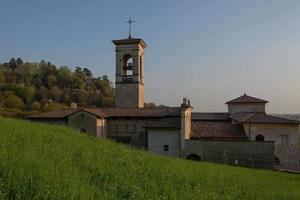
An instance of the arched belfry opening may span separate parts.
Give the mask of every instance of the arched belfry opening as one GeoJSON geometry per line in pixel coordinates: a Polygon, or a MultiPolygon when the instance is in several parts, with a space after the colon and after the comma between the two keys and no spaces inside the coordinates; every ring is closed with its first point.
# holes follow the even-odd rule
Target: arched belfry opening
{"type": "Polygon", "coordinates": [[[134,66],[134,62],[132,56],[129,54],[125,54],[123,57],[123,63],[122,68],[123,72],[122,75],[125,76],[133,76],[134,66]]]}
{"type": "Polygon", "coordinates": [[[116,88],[116,98],[115,103],[116,107],[121,107],[142,108],[144,105],[144,62],[144,50],[147,46],[143,40],[139,38],[127,38],[129,39],[113,40],[113,43],[117,46],[115,47],[116,57],[116,80],[115,84],[116,88]]]}

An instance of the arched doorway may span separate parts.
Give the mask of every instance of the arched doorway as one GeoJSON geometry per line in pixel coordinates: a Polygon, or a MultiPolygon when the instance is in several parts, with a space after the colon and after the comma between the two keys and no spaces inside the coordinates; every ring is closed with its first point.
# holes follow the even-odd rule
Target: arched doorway
{"type": "Polygon", "coordinates": [[[195,154],[191,154],[187,156],[186,159],[196,161],[201,161],[201,157],[195,154]]]}
{"type": "Polygon", "coordinates": [[[87,132],[85,128],[80,128],[79,131],[83,133],[87,132]]]}
{"type": "Polygon", "coordinates": [[[256,141],[264,141],[264,136],[262,135],[257,135],[255,138],[256,141]]]}
{"type": "Polygon", "coordinates": [[[274,165],[276,166],[280,165],[280,161],[278,157],[274,157],[274,165]]]}

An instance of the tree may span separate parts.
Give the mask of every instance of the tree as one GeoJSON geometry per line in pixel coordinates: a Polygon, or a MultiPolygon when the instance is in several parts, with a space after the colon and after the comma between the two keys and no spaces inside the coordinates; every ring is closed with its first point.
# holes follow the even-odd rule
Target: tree
{"type": "Polygon", "coordinates": [[[21,58],[17,58],[16,63],[16,64],[20,65],[23,64],[23,60],[21,58]]]}
{"type": "Polygon", "coordinates": [[[0,69],[0,86],[4,85],[5,83],[5,78],[3,70],[0,69]]]}
{"type": "Polygon", "coordinates": [[[11,70],[12,68],[12,70],[16,68],[17,66],[17,64],[15,58],[11,58],[9,62],[9,66],[11,70]]]}
{"type": "Polygon", "coordinates": [[[84,74],[86,78],[91,78],[92,77],[92,73],[89,69],[85,68],[83,70],[83,74],[84,74]]]}
{"type": "Polygon", "coordinates": [[[53,75],[49,75],[47,78],[47,85],[49,89],[50,89],[55,86],[56,86],[57,82],[57,80],[55,76],[53,75]]]}
{"type": "Polygon", "coordinates": [[[31,110],[40,111],[41,109],[41,103],[37,101],[36,101],[32,103],[31,106],[31,110]]]}
{"type": "Polygon", "coordinates": [[[7,108],[18,109],[22,109],[24,108],[24,104],[21,98],[20,98],[14,94],[8,94],[5,98],[5,106],[9,107],[7,108]]]}
{"type": "Polygon", "coordinates": [[[57,87],[53,87],[52,89],[51,87],[49,94],[49,98],[53,100],[58,103],[60,102],[62,94],[62,91],[57,87]]]}
{"type": "Polygon", "coordinates": [[[15,89],[15,93],[16,93],[18,97],[22,98],[27,105],[29,105],[32,101],[32,100],[35,95],[35,88],[31,86],[19,86],[15,89]]]}

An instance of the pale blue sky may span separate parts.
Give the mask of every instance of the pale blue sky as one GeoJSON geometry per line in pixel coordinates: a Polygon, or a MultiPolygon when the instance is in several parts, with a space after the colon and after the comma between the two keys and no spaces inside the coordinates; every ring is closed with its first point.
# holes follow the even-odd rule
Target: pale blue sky
{"type": "Polygon", "coordinates": [[[218,112],[227,111],[224,102],[241,95],[245,92],[250,95],[269,100],[267,111],[271,113],[300,113],[300,0],[208,0],[166,1],[118,0],[85,0],[0,0],[0,63],[7,61],[12,57],[21,57],[26,61],[38,61],[42,59],[50,61],[58,66],[67,65],[71,67],[80,66],[85,66],[91,69],[96,76],[106,74],[114,81],[115,62],[114,57],[114,47],[110,40],[127,37],[128,28],[125,22],[130,16],[136,21],[133,27],[133,36],[143,38],[148,45],[145,54],[145,95],[146,101],[173,106],[178,106],[183,96],[189,97],[196,111],[206,111],[218,112]]]}

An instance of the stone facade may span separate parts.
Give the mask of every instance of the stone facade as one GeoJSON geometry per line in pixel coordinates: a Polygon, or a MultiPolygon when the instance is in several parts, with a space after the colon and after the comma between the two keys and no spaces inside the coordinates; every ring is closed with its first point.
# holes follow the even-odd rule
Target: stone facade
{"type": "Polygon", "coordinates": [[[145,128],[146,120],[141,118],[113,118],[109,120],[107,120],[107,137],[112,139],[118,142],[129,144],[138,148],[142,148],[145,149],[146,147],[146,130],[145,128]]]}
{"type": "Polygon", "coordinates": [[[264,142],[242,141],[223,141],[219,140],[215,141],[205,140],[187,140],[186,143],[185,157],[189,157],[190,155],[194,155],[199,156],[200,160],[210,162],[224,164],[243,166],[251,167],[268,168],[273,168],[274,164],[274,160],[273,155],[274,149],[273,142],[264,142]]]}
{"type": "Polygon", "coordinates": [[[72,114],[68,117],[68,125],[72,127],[81,132],[94,136],[98,137],[105,136],[106,129],[105,120],[103,119],[98,118],[97,116],[88,112],[83,111],[79,111],[72,114]]]}
{"type": "Polygon", "coordinates": [[[236,113],[243,112],[265,112],[265,104],[263,103],[236,103],[232,104],[228,104],[228,111],[230,115],[232,115],[236,113]]]}
{"type": "Polygon", "coordinates": [[[147,131],[148,137],[148,142],[147,148],[149,152],[155,153],[166,156],[179,157],[180,155],[180,139],[181,135],[179,129],[169,128],[164,129],[156,128],[152,128],[147,131]]]}
{"type": "Polygon", "coordinates": [[[279,168],[289,169],[294,170],[300,170],[299,167],[299,128],[298,124],[273,124],[249,123],[245,123],[244,126],[246,133],[248,137],[251,141],[255,141],[257,136],[262,135],[265,141],[274,141],[274,157],[276,157],[277,162],[279,168]]]}
{"type": "Polygon", "coordinates": [[[116,106],[121,107],[138,107],[140,108],[144,106],[144,85],[140,83],[133,83],[119,82],[121,83],[116,83],[116,87],[115,91],[116,95],[116,99],[115,102],[116,106]]]}
{"type": "Polygon", "coordinates": [[[116,107],[137,107],[142,108],[144,105],[144,49],[147,46],[142,39],[127,39],[123,40],[114,40],[113,42],[116,46],[116,83],[115,81],[116,89],[116,107]]]}

